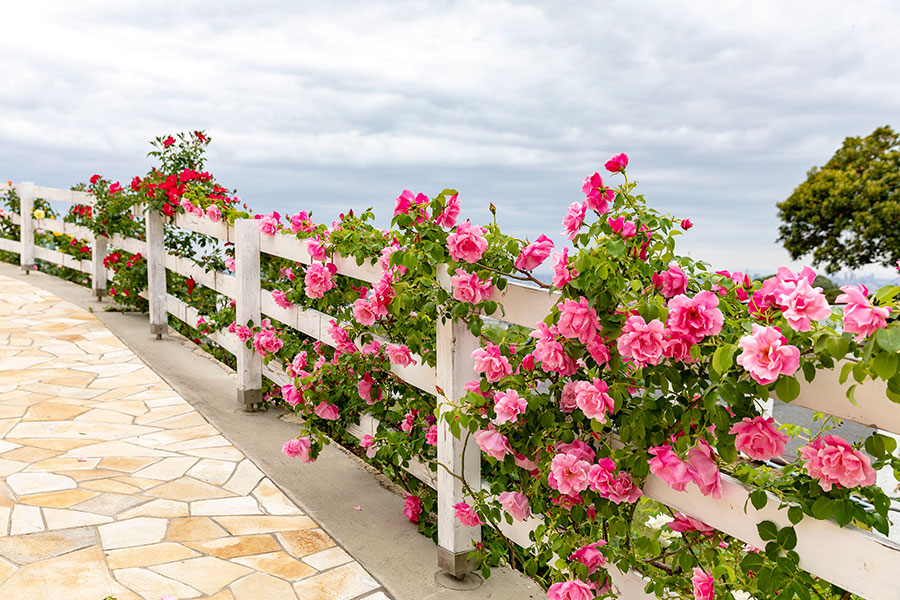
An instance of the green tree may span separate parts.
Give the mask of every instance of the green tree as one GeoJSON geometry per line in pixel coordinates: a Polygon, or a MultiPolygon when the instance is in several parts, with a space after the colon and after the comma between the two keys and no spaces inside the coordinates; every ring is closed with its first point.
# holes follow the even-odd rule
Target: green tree
{"type": "Polygon", "coordinates": [[[798,186],[788,198],[777,205],[783,223],[779,229],[779,238],[794,260],[811,253],[814,266],[824,265],[827,272],[832,273],[843,267],[855,268],[874,263],[891,266],[900,258],[900,136],[887,126],[877,128],[869,137],[846,137],[843,145],[823,167],[813,167],[808,173],[807,180],[798,186]]]}

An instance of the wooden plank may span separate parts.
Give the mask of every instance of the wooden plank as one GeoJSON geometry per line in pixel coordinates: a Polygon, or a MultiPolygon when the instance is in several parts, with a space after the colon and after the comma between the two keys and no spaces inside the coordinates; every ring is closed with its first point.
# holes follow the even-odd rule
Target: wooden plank
{"type": "MultiPolygon", "coordinates": [[[[254,220],[242,219],[235,222],[236,310],[236,322],[242,325],[251,321],[258,326],[261,320],[260,303],[260,232],[254,220]]],[[[237,389],[238,403],[243,406],[249,406],[261,402],[261,390],[262,362],[260,357],[254,350],[242,345],[237,352],[237,389]]]]}
{"type": "Polygon", "coordinates": [[[107,286],[107,270],[103,263],[104,258],[107,256],[108,246],[108,238],[105,236],[95,236],[92,251],[92,289],[99,301],[106,294],[107,286]]]}
{"type": "Polygon", "coordinates": [[[533,328],[547,316],[555,305],[560,301],[562,295],[558,292],[552,292],[539,288],[526,286],[511,281],[503,291],[495,293],[492,299],[502,305],[503,311],[498,307],[497,311],[487,316],[506,322],[533,328]]]}
{"type": "Polygon", "coordinates": [[[21,243],[20,258],[20,266],[25,273],[28,273],[34,265],[35,255],[33,219],[33,207],[35,196],[35,185],[31,182],[22,182],[17,185],[17,190],[20,200],[20,214],[21,218],[20,227],[20,239],[21,243]]]}
{"type": "Polygon", "coordinates": [[[9,252],[20,253],[21,242],[19,240],[15,240],[6,238],[0,238],[0,250],[4,250],[9,252]]]}
{"type": "Polygon", "coordinates": [[[236,277],[214,271],[207,271],[191,259],[184,257],[178,257],[171,254],[166,254],[166,268],[180,274],[185,277],[193,277],[195,282],[232,298],[236,295],[236,277]]]}
{"type": "MultiPolygon", "coordinates": [[[[200,315],[199,311],[170,294],[167,294],[166,303],[168,312],[189,326],[195,328],[200,315]]],[[[212,332],[206,336],[232,354],[237,354],[237,348],[242,344],[236,336],[225,330],[212,332]]],[[[138,295],[146,298],[146,291],[138,295]]]]}
{"type": "Polygon", "coordinates": [[[164,239],[164,223],[162,214],[154,212],[148,212],[145,221],[146,225],[148,285],[149,293],[149,316],[151,333],[155,334],[159,337],[167,331],[166,291],[166,268],[165,261],[167,256],[164,239]]]}
{"type": "Polygon", "coordinates": [[[35,191],[36,197],[49,201],[73,204],[90,205],[94,205],[94,197],[90,193],[68,190],[64,190],[55,188],[39,187],[35,187],[35,191]]]}
{"type": "Polygon", "coordinates": [[[58,219],[34,219],[34,227],[38,229],[69,235],[82,240],[91,240],[94,236],[93,232],[86,227],[71,223],[67,223],[58,219]]]}
{"type": "Polygon", "coordinates": [[[35,258],[47,261],[63,267],[70,268],[81,272],[90,274],[92,269],[90,261],[78,259],[74,257],[52,249],[37,246],[33,249],[35,258]]]}
{"type": "MultiPolygon", "coordinates": [[[[283,234],[272,236],[262,235],[260,246],[262,252],[306,265],[313,261],[306,248],[307,240],[283,234]]],[[[337,268],[337,273],[371,283],[377,282],[381,277],[383,272],[377,264],[367,260],[361,265],[356,265],[356,259],[344,257],[334,252],[330,258],[337,268]]]]}
{"type": "Polygon", "coordinates": [[[109,238],[109,242],[112,246],[133,254],[141,253],[142,255],[146,255],[147,249],[145,242],[136,238],[128,237],[124,237],[119,234],[114,234],[109,238]]]}
{"type": "Polygon", "coordinates": [[[230,242],[234,242],[234,228],[228,226],[226,222],[222,221],[216,222],[204,217],[203,218],[190,214],[176,214],[173,220],[173,225],[177,227],[216,238],[222,241],[230,242]]]}

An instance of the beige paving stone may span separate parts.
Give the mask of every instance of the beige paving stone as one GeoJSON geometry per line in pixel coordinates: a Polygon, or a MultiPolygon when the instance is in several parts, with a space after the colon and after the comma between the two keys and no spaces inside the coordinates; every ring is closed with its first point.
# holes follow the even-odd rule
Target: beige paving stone
{"type": "MultiPolygon", "coordinates": [[[[168,405],[157,408],[152,408],[146,413],[136,418],[135,423],[141,425],[148,425],[163,421],[175,416],[183,415],[186,413],[196,413],[191,406],[183,402],[178,404],[168,405]]],[[[147,406],[152,402],[157,402],[160,400],[151,400],[146,402],[147,406]]]]}
{"type": "Polygon", "coordinates": [[[43,511],[48,530],[65,529],[76,527],[98,525],[111,522],[114,519],[111,517],[88,512],[64,509],[44,508],[43,511]]]}
{"type": "Polygon", "coordinates": [[[190,410],[189,406],[182,398],[175,396],[173,397],[166,397],[149,399],[145,401],[147,406],[152,409],[161,408],[161,407],[178,405],[183,406],[186,410],[190,410]]]}
{"type": "Polygon", "coordinates": [[[334,542],[325,532],[320,529],[308,529],[310,530],[290,531],[277,533],[276,537],[287,551],[295,557],[300,558],[325,549],[334,546],[334,542]]]}
{"type": "Polygon", "coordinates": [[[151,448],[122,441],[114,441],[112,442],[102,442],[79,448],[73,451],[69,451],[68,455],[83,457],[99,457],[101,458],[109,456],[124,457],[148,457],[161,458],[178,456],[175,453],[151,448]]]}
{"type": "Polygon", "coordinates": [[[97,544],[98,539],[95,528],[84,527],[83,528],[16,536],[0,537],[0,555],[19,564],[24,564],[42,560],[67,553],[97,544]]]}
{"type": "Polygon", "coordinates": [[[0,440],[0,454],[16,449],[21,447],[21,445],[3,440],[0,440]]]}
{"type": "Polygon", "coordinates": [[[211,425],[208,424],[184,429],[166,430],[147,434],[129,439],[137,444],[158,447],[162,447],[179,442],[217,435],[218,431],[211,425]]]}
{"type": "Polygon", "coordinates": [[[169,521],[166,537],[167,541],[182,542],[214,539],[229,536],[228,532],[208,517],[187,517],[189,518],[175,519],[169,521]]]}
{"type": "Polygon", "coordinates": [[[256,572],[231,585],[231,590],[236,600],[254,600],[258,598],[264,598],[268,600],[296,600],[297,598],[289,583],[266,574],[256,572]]]}
{"type": "MultiPolygon", "coordinates": [[[[82,482],[104,478],[119,476],[121,472],[104,469],[87,469],[82,471],[69,471],[65,474],[78,482],[82,482]]],[[[97,460],[95,459],[87,459],[90,460],[97,460]]]]}
{"type": "Polygon", "coordinates": [[[133,486],[140,488],[142,490],[146,490],[160,485],[160,480],[147,479],[130,476],[121,476],[114,478],[114,480],[133,486]]]}
{"type": "Polygon", "coordinates": [[[156,499],[131,509],[125,510],[117,515],[118,519],[123,519],[142,516],[173,518],[180,517],[185,517],[189,515],[189,507],[188,503],[161,499],[156,499]]]}
{"type": "Polygon", "coordinates": [[[208,436],[169,444],[163,449],[179,452],[204,448],[213,448],[221,446],[231,446],[230,442],[223,436],[217,432],[208,436]]]}
{"type": "Polygon", "coordinates": [[[322,571],[344,564],[353,560],[351,556],[345,552],[342,548],[336,546],[301,558],[305,563],[313,567],[318,571],[322,571]]]}
{"type": "Polygon", "coordinates": [[[72,419],[90,410],[88,407],[48,402],[43,402],[29,408],[27,413],[23,417],[23,421],[55,421],[72,419]]]}
{"type": "Polygon", "coordinates": [[[77,417],[73,420],[80,422],[109,423],[129,424],[133,424],[134,418],[129,415],[123,413],[97,408],[91,409],[77,417]]]}
{"type": "Polygon", "coordinates": [[[30,356],[16,356],[18,357],[7,358],[0,362],[0,371],[10,371],[23,369],[46,362],[47,358],[30,356]]]}
{"type": "Polygon", "coordinates": [[[98,600],[112,594],[119,600],[141,600],[139,596],[118,584],[110,575],[104,563],[103,554],[99,547],[94,546],[67,554],[21,567],[0,586],[0,597],[4,600],[32,600],[58,598],[64,592],[63,597],[67,600],[98,600]]]}
{"type": "Polygon", "coordinates": [[[249,536],[227,537],[211,540],[186,542],[186,545],[205,554],[225,559],[249,555],[275,552],[281,549],[278,543],[271,535],[253,535],[249,536]]]}
{"type": "Polygon", "coordinates": [[[40,508],[32,506],[18,504],[13,507],[10,519],[10,536],[33,533],[44,531],[44,523],[41,515],[40,508]]]}
{"type": "Polygon", "coordinates": [[[118,481],[114,479],[99,479],[95,480],[82,482],[81,487],[91,490],[101,492],[108,492],[120,494],[133,494],[142,491],[141,488],[118,481]]]}
{"type": "Polygon", "coordinates": [[[203,459],[193,466],[187,473],[190,477],[215,485],[220,485],[226,482],[234,471],[236,466],[234,462],[221,460],[203,459]]]}
{"type": "Polygon", "coordinates": [[[5,479],[7,484],[17,496],[69,489],[73,489],[77,487],[75,481],[71,478],[67,476],[50,473],[36,472],[24,473],[20,472],[9,476],[5,479]]]}
{"type": "Polygon", "coordinates": [[[252,495],[259,500],[260,504],[267,513],[274,515],[301,515],[304,513],[298,509],[268,478],[264,478],[253,491],[252,495]]]}
{"type": "Polygon", "coordinates": [[[163,518],[145,517],[138,517],[99,526],[98,530],[104,550],[151,544],[162,541],[166,534],[168,520],[163,518]]]}
{"type": "Polygon", "coordinates": [[[121,375],[109,377],[97,377],[89,386],[109,390],[134,386],[140,384],[161,382],[160,377],[147,368],[143,368],[127,375],[121,375]]]}
{"type": "Polygon", "coordinates": [[[6,436],[9,432],[15,425],[19,423],[19,418],[8,418],[6,419],[0,419],[0,438],[7,437],[14,437],[12,436],[6,436]]]}
{"type": "Polygon", "coordinates": [[[147,408],[143,401],[137,400],[117,400],[115,401],[106,401],[101,404],[95,403],[91,405],[105,410],[119,412],[134,417],[138,417],[148,412],[147,408]]]}
{"type": "Polygon", "coordinates": [[[6,581],[17,569],[16,565],[5,560],[0,557],[0,584],[6,581]]]}
{"type": "Polygon", "coordinates": [[[6,536],[9,532],[10,522],[10,518],[12,510],[12,507],[4,506],[0,506],[0,538],[6,536]]]}
{"type": "Polygon", "coordinates": [[[316,528],[316,523],[304,516],[236,516],[234,517],[219,517],[214,520],[226,528],[232,535],[244,535],[316,528]]]}
{"type": "MultiPolygon", "coordinates": [[[[100,377],[104,377],[126,375],[147,367],[139,365],[118,362],[113,364],[103,365],[93,365],[75,368],[81,370],[91,373],[100,377]]],[[[96,349],[92,351],[101,354],[105,352],[113,351],[113,347],[101,344],[90,343],[83,342],[77,345],[86,351],[91,352],[85,346],[90,346],[94,348],[100,348],[99,353],[96,349]]]]}
{"type": "Polygon", "coordinates": [[[259,571],[263,571],[276,577],[290,581],[298,581],[316,573],[317,570],[302,562],[295,559],[283,551],[272,552],[272,553],[234,558],[233,561],[259,571]]]}
{"type": "Polygon", "coordinates": [[[165,542],[161,543],[117,550],[107,551],[107,562],[110,569],[122,569],[134,567],[142,567],[176,561],[199,556],[198,553],[180,544],[165,542]]]}
{"type": "Polygon", "coordinates": [[[244,496],[216,499],[208,500],[200,500],[191,503],[191,514],[195,516],[249,515],[258,515],[262,514],[255,498],[244,496]]]}
{"type": "Polygon", "coordinates": [[[373,594],[368,596],[361,600],[391,600],[385,593],[381,592],[377,592],[373,594]]]}
{"type": "Polygon", "coordinates": [[[14,426],[9,433],[9,437],[18,438],[58,437],[79,439],[84,437],[92,439],[109,441],[154,433],[154,428],[142,426],[112,423],[100,423],[65,421],[42,421],[40,422],[22,422],[14,426]]]}
{"type": "Polygon", "coordinates": [[[264,476],[261,470],[251,461],[247,459],[238,464],[233,475],[223,487],[228,490],[240,495],[246,495],[250,493],[264,476]]]}
{"type": "Polygon", "coordinates": [[[168,481],[180,478],[199,460],[193,457],[173,457],[171,458],[166,458],[154,464],[134,472],[135,477],[168,481]]]}
{"type": "Polygon", "coordinates": [[[351,563],[316,575],[293,584],[297,597],[306,600],[349,600],[370,591],[377,589],[380,585],[357,563],[351,563]]]}
{"type": "Polygon", "coordinates": [[[32,383],[27,385],[23,386],[22,390],[55,396],[60,396],[72,398],[89,399],[96,397],[104,391],[100,389],[92,389],[54,384],[46,383],[32,383]]]}
{"type": "Polygon", "coordinates": [[[205,418],[200,413],[192,411],[185,414],[180,415],[153,422],[151,426],[169,429],[184,429],[202,426],[208,424],[205,418]]]}
{"type": "Polygon", "coordinates": [[[214,557],[206,556],[150,567],[153,571],[180,581],[207,594],[216,593],[236,579],[252,572],[250,568],[214,557]]]}
{"type": "Polygon", "coordinates": [[[0,481],[0,507],[12,507],[15,503],[15,497],[13,493],[4,485],[0,481]]]}
{"type": "Polygon", "coordinates": [[[68,508],[78,503],[94,497],[99,493],[81,489],[68,490],[22,496],[18,498],[18,502],[24,504],[48,508],[68,508]]]}
{"type": "Polygon", "coordinates": [[[32,463],[57,456],[61,452],[28,446],[23,446],[7,452],[3,454],[3,459],[32,463]]]}
{"type": "Polygon", "coordinates": [[[225,590],[209,597],[205,600],[235,600],[230,590],[225,590]]]}
{"type": "Polygon", "coordinates": [[[99,466],[105,469],[109,469],[132,473],[156,462],[160,459],[154,458],[132,457],[108,457],[101,459],[99,466]]]}
{"type": "Polygon", "coordinates": [[[72,509],[82,510],[108,516],[117,516],[125,511],[150,501],[149,498],[139,495],[127,495],[112,493],[101,493],[100,495],[73,506],[72,509]]]}
{"type": "Polygon", "coordinates": [[[220,446],[218,447],[213,447],[181,450],[184,454],[209,459],[233,462],[238,462],[246,458],[242,453],[232,446],[220,446]]]}
{"type": "Polygon", "coordinates": [[[81,471],[94,470],[99,462],[97,458],[88,459],[73,458],[51,458],[37,462],[28,467],[25,471],[30,472],[39,471],[44,472],[67,471],[81,471]]]}
{"type": "Polygon", "coordinates": [[[200,597],[201,593],[194,589],[177,581],[146,569],[140,568],[128,568],[114,571],[113,574],[120,583],[135,591],[146,600],[157,600],[166,595],[187,599],[200,597]]]}
{"type": "Polygon", "coordinates": [[[8,418],[19,417],[23,416],[28,409],[28,407],[24,406],[9,405],[5,404],[0,404],[0,418],[8,418]]]}
{"type": "Polygon", "coordinates": [[[30,465],[26,462],[9,460],[0,457],[0,478],[21,471],[30,465]]]}
{"type": "Polygon", "coordinates": [[[51,450],[68,451],[85,446],[98,443],[98,440],[90,439],[44,439],[40,438],[32,439],[13,439],[7,438],[7,441],[12,441],[18,444],[47,449],[51,450]]]}
{"type": "Polygon", "coordinates": [[[154,497],[190,502],[198,500],[219,498],[236,496],[231,492],[227,491],[215,486],[187,477],[183,477],[162,485],[146,492],[146,495],[154,497]]]}

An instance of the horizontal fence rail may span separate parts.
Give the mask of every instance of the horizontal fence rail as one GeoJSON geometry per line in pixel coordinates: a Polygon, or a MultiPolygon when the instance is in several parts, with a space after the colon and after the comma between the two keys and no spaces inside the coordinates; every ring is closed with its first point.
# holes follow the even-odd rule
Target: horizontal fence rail
{"type": "MultiPolygon", "coordinates": [[[[14,186],[22,200],[22,215],[9,215],[13,223],[21,223],[22,240],[0,240],[0,249],[21,253],[23,268],[36,258],[92,274],[94,281],[106,281],[106,270],[98,267],[108,245],[148,257],[149,285],[141,295],[150,301],[151,326],[160,332],[169,314],[194,328],[203,314],[165,291],[166,268],[236,301],[237,322],[255,321],[267,316],[314,339],[333,346],[335,342],[328,333],[333,316],[296,306],[281,308],[259,282],[260,254],[267,254],[303,264],[312,263],[305,241],[290,235],[263,236],[254,220],[237,221],[233,226],[190,215],[178,215],[170,221],[173,226],[236,244],[236,274],[208,271],[190,259],[166,253],[162,218],[148,216],[146,242],[117,235],[100,239],[85,228],[48,219],[38,221],[30,217],[34,198],[92,205],[89,194],[38,187],[25,183],[14,186]],[[34,246],[32,231],[37,228],[91,240],[95,253],[92,261],[80,260],[56,251],[34,246]]],[[[803,519],[796,527],[801,568],[866,598],[896,597],[896,566],[900,564],[900,545],[884,537],[852,527],[841,528],[832,520],[803,519]],[[827,549],[841,548],[838,561],[827,549]]],[[[774,497],[759,511],[748,502],[750,489],[723,472],[723,493],[720,501],[701,494],[694,485],[679,493],[652,474],[643,487],[644,494],[678,511],[688,514],[746,543],[760,547],[764,545],[757,532],[757,523],[768,519],[783,527],[790,524],[786,511],[778,509],[780,501],[774,497]]],[[[839,384],[840,363],[836,369],[819,371],[812,383],[801,382],[801,392],[793,404],[900,435],[900,408],[885,396],[885,383],[869,381],[857,387],[854,405],[843,393],[852,382],[839,384]]],[[[461,321],[438,324],[436,369],[416,357],[417,365],[391,368],[396,376],[425,393],[435,396],[438,385],[452,401],[464,396],[463,384],[475,375],[470,352],[479,345],[461,321]]],[[[464,558],[480,535],[478,528],[463,528],[453,516],[452,505],[465,500],[459,481],[414,460],[405,469],[438,492],[439,565],[457,575],[467,570],[464,558]]],[[[258,355],[227,330],[210,333],[208,338],[238,358],[238,397],[243,405],[259,401],[262,375],[279,386],[294,382],[277,360],[264,365],[258,355]]],[[[488,317],[531,328],[544,319],[560,299],[559,294],[510,282],[494,299],[503,307],[488,317]]],[[[451,435],[443,420],[439,420],[438,461],[459,468],[464,461],[469,484],[481,488],[480,449],[472,442],[467,446],[451,435]]],[[[354,258],[331,256],[338,274],[374,284],[382,276],[382,269],[370,260],[358,265],[354,258]]],[[[638,573],[610,570],[614,588],[625,598],[654,598],[643,591],[647,581],[638,573]]],[[[500,527],[509,538],[526,549],[533,546],[530,535],[542,520],[537,517],[510,525],[501,520],[500,527]]],[[[380,422],[368,415],[361,415],[359,423],[348,426],[347,431],[358,438],[376,433],[380,422]]],[[[450,283],[445,268],[438,277],[445,288],[450,283]]],[[[0,183],[0,194],[9,188],[0,183]]],[[[445,400],[438,396],[439,409],[445,400]]]]}

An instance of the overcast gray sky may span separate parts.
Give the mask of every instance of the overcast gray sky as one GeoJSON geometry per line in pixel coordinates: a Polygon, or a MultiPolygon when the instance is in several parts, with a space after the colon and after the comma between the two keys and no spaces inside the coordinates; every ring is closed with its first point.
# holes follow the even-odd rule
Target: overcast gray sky
{"type": "Polygon", "coordinates": [[[149,170],[148,139],[182,130],[205,129],[213,137],[208,168],[258,211],[308,209],[326,223],[347,208],[375,207],[386,225],[396,195],[405,188],[431,195],[448,186],[459,189],[465,217],[486,221],[489,201],[498,206],[500,222],[513,234],[534,238],[545,232],[561,243],[561,219],[569,203],[581,199],[580,182],[615,152],[629,153],[631,174],[653,206],[696,223],[680,245],[681,252],[725,268],[767,272],[789,261],[777,242],[776,204],[804,179],[807,168],[824,163],[848,135],[864,135],[884,124],[900,127],[900,3],[893,1],[635,1],[631,2],[361,1],[298,2],[273,0],[200,2],[54,1],[4,2],[0,62],[0,178],[65,188],[97,172],[124,182],[149,170]]]}

